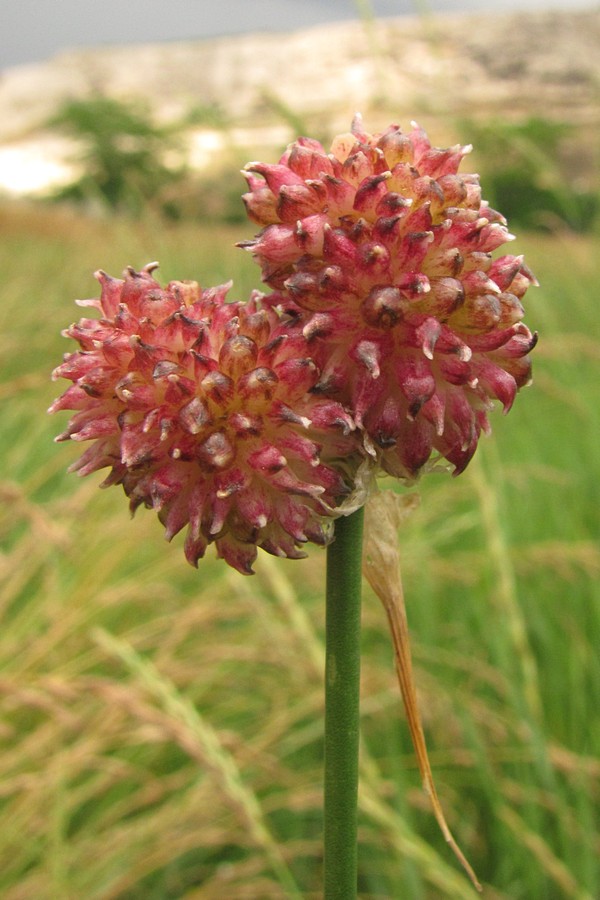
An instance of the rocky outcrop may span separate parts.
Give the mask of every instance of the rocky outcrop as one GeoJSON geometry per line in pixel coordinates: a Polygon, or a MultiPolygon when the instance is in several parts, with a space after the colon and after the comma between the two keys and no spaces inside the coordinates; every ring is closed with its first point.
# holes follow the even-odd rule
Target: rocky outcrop
{"type": "Polygon", "coordinates": [[[142,100],[153,109],[159,121],[177,120],[194,109],[216,107],[229,124],[227,133],[206,126],[189,133],[189,163],[201,169],[217,159],[226,145],[259,154],[266,147],[280,147],[292,139],[297,128],[284,126],[285,119],[307,121],[312,133],[328,136],[347,129],[354,112],[361,109],[372,131],[393,121],[405,124],[416,117],[440,143],[455,140],[456,117],[499,116],[517,118],[533,115],[592,126],[598,124],[600,77],[600,11],[441,16],[329,24],[287,34],[253,34],[202,41],[123,46],[65,52],[47,62],[6,69],[0,76],[0,189],[14,194],[38,192],[71,178],[77,149],[70,141],[44,131],[46,121],[66,98],[80,98],[99,92],[116,98],[142,100]]]}
{"type": "Polygon", "coordinates": [[[584,117],[597,114],[600,79],[600,11],[470,16],[406,17],[375,22],[371,27],[360,22],[330,24],[288,34],[255,34],[193,42],[122,46],[63,53],[48,62],[5,70],[0,79],[0,140],[9,140],[41,127],[54,108],[67,97],[81,97],[94,90],[120,97],[141,97],[151,103],[163,119],[177,116],[194,106],[217,105],[231,121],[249,123],[265,117],[272,96],[283,99],[287,108],[300,115],[323,115],[338,128],[357,107],[366,111],[375,104],[391,108],[398,117],[501,110],[516,113],[532,110],[549,117],[584,117]]]}

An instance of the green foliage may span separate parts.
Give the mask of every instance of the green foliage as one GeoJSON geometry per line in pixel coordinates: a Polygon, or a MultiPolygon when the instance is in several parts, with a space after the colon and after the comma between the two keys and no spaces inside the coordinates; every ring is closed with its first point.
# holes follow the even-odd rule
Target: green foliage
{"type": "Polygon", "coordinates": [[[236,224],[238,228],[247,226],[248,221],[241,195],[248,188],[240,172],[248,159],[247,155],[241,156],[231,149],[223,155],[228,164],[220,160],[220,165],[213,165],[210,171],[192,174],[170,191],[168,209],[170,216],[173,220],[203,223],[211,222],[229,225],[236,224]]]}
{"type": "Polygon", "coordinates": [[[218,103],[203,104],[198,103],[191,108],[182,121],[182,126],[200,126],[209,128],[222,129],[227,128],[230,123],[229,118],[227,114],[218,103]]]}
{"type": "MultiPolygon", "coordinates": [[[[600,210],[600,198],[595,183],[593,164],[588,167],[587,178],[588,186],[581,186],[583,171],[579,160],[570,158],[568,140],[573,138],[574,126],[535,117],[517,123],[495,120],[483,124],[470,120],[461,124],[462,132],[474,144],[485,197],[494,208],[501,210],[513,227],[551,231],[564,226],[578,232],[589,232],[595,228],[600,210]]],[[[582,141],[579,152],[584,150],[582,141]]]]}
{"type": "Polygon", "coordinates": [[[145,206],[168,212],[167,190],[184,176],[184,168],[180,163],[174,167],[165,162],[168,153],[175,151],[176,145],[172,131],[154,124],[148,111],[138,104],[120,101],[97,94],[87,99],[66,101],[49,123],[52,127],[67,133],[81,144],[83,149],[79,161],[84,169],[81,177],[55,194],[55,200],[67,200],[86,205],[99,205],[110,210],[139,215],[145,206]]]}
{"type": "MultiPolygon", "coordinates": [[[[120,489],[98,491],[99,476],[79,479],[64,470],[83,448],[51,444],[67,414],[48,418],[43,411],[60,389],[48,376],[69,345],[58,332],[79,313],[70,298],[98,296],[91,272],[100,265],[112,273],[159,258],[164,280],[202,276],[206,285],[235,277],[235,298],[256,285],[255,265],[232,244],[243,235],[236,229],[80,218],[62,209],[33,210],[0,207],[0,253],[5,299],[0,310],[0,722],[0,894],[4,900],[232,898],[287,898],[288,892],[273,850],[273,839],[306,898],[321,896],[324,554],[312,547],[308,561],[279,561],[261,553],[255,578],[246,579],[209,557],[195,571],[184,562],[180,539],[167,546],[155,516],[143,510],[131,521],[120,489]]],[[[600,350],[592,295],[600,277],[599,259],[591,239],[542,236],[517,242],[543,286],[526,294],[527,323],[541,330],[532,388],[522,392],[508,418],[492,415],[493,433],[460,479],[434,473],[421,482],[422,502],[400,533],[406,598],[422,709],[438,791],[452,830],[493,900],[593,900],[600,882],[598,845],[600,797],[600,656],[600,480],[598,387],[600,350]]],[[[385,616],[368,590],[363,604],[362,733],[359,870],[361,898],[465,899],[474,895],[440,835],[422,791],[400,704],[385,616]]]]}
{"type": "Polygon", "coordinates": [[[275,92],[265,89],[262,91],[262,100],[266,111],[274,115],[280,121],[290,126],[291,132],[296,135],[314,133],[314,131],[307,127],[306,121],[279,96],[275,92]]]}

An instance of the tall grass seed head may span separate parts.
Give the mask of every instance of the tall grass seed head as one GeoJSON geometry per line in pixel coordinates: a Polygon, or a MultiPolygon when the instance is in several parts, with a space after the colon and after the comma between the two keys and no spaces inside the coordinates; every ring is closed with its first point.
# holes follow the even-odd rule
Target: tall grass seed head
{"type": "Polygon", "coordinates": [[[336,137],[328,154],[317,140],[301,138],[289,146],[278,164],[249,163],[245,170],[249,191],[243,196],[249,217],[263,228],[255,239],[239,244],[253,253],[288,322],[305,337],[321,373],[316,391],[344,403],[377,451],[383,470],[409,482],[438,456],[452,463],[455,475],[463,471],[475,451],[481,431],[489,431],[488,413],[497,399],[508,412],[519,388],[531,381],[529,353],[538,339],[523,323],[522,297],[535,279],[520,255],[493,257],[494,251],[513,238],[502,215],[482,200],[478,176],[457,171],[470,147],[435,148],[416,123],[407,134],[394,124],[378,135],[365,132],[358,116],[350,133],[336,137]]]}
{"type": "Polygon", "coordinates": [[[330,540],[332,515],[351,493],[361,456],[352,418],[338,402],[311,391],[320,373],[306,352],[307,342],[287,335],[280,327],[278,315],[255,294],[246,303],[225,301],[229,284],[202,291],[196,283],[174,281],[162,288],[153,275],[155,263],[138,272],[128,268],[121,280],[96,272],[101,288],[101,298],[79,302],[98,311],[97,318],[83,318],[63,333],[79,343],[80,349],[67,355],[53,376],[74,382],[51,406],[50,411],[75,410],[67,428],[57,439],[92,443],[71,468],[83,475],[111,466],[103,486],[122,484],[133,512],[142,504],[157,511],[169,540],[186,526],[185,555],[194,566],[212,542],[220,556],[242,573],[251,573],[258,546],[278,556],[303,557],[300,547],[309,540],[322,545],[330,540]]]}

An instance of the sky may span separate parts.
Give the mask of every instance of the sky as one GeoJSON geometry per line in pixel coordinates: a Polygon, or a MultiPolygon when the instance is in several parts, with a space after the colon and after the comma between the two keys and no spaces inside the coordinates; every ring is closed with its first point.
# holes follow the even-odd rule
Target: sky
{"type": "MultiPolygon", "coordinates": [[[[64,50],[114,44],[141,43],[193,39],[260,31],[280,31],[293,30],[326,22],[357,18],[359,8],[370,8],[377,16],[395,16],[420,12],[495,12],[523,9],[523,0],[0,0],[0,69],[25,63],[45,60],[64,50]]],[[[569,9],[598,7],[598,0],[527,0],[527,9],[569,9]]]]}

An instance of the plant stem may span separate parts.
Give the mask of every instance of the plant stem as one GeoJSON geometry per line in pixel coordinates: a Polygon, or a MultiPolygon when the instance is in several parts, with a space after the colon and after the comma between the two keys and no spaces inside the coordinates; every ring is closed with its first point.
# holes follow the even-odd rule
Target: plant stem
{"type": "Polygon", "coordinates": [[[327,551],[326,616],[324,823],[324,900],[351,900],[357,896],[357,821],[360,667],[360,636],[363,508],[348,516],[339,518],[335,525],[335,539],[327,551]]]}

